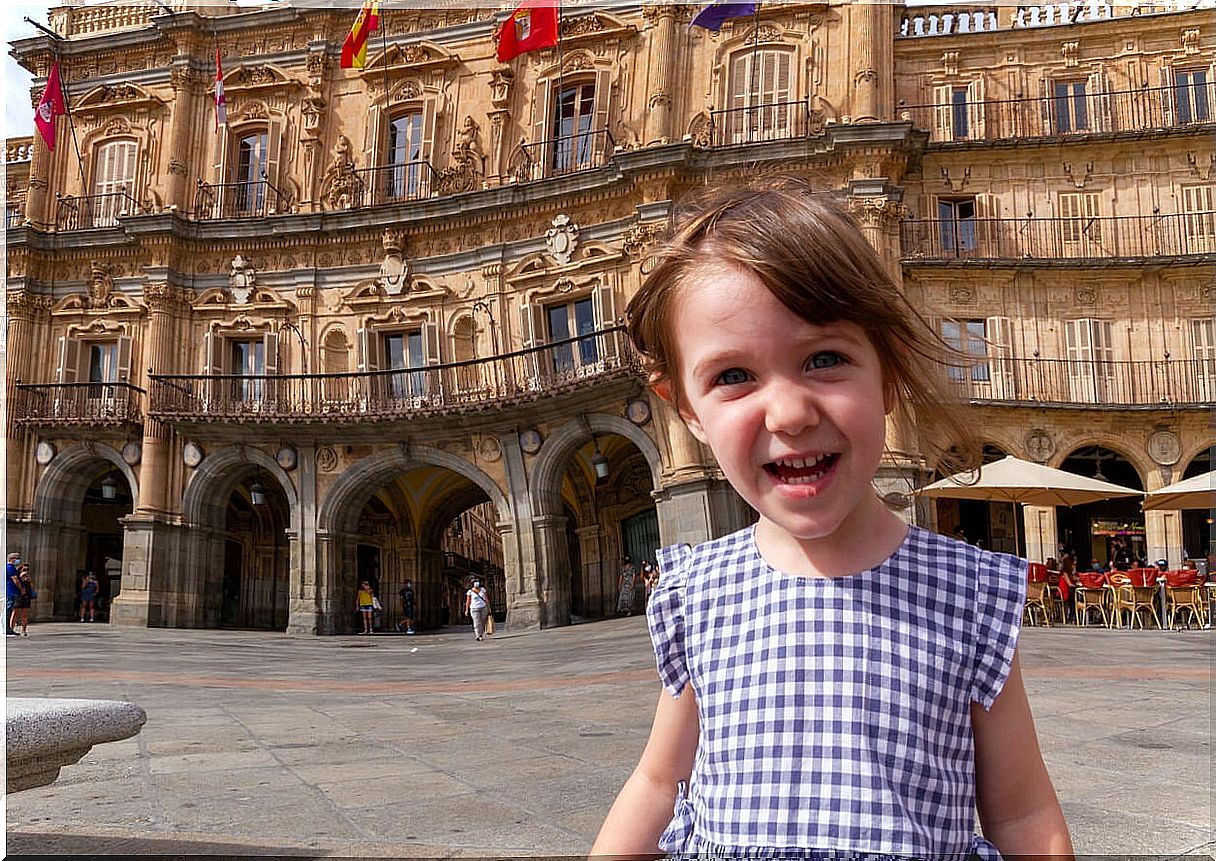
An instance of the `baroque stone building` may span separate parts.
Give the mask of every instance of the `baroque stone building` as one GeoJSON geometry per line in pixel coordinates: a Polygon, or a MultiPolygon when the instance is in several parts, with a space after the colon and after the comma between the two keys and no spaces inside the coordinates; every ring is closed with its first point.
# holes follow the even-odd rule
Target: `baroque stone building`
{"type": "MultiPolygon", "coordinates": [[[[80,570],[108,574],[114,624],[265,627],[306,634],[352,631],[355,587],[366,576],[387,596],[414,579],[422,625],[453,619],[466,580],[480,574],[515,627],[553,626],[613,612],[622,557],[646,558],[661,544],[709,539],[754,518],[670,409],[649,395],[620,320],[682,193],[700,185],[799,171],[842,198],[920,309],[970,360],[952,372],[994,456],[1003,452],[1149,489],[1210,467],[1208,410],[1216,384],[1216,350],[1210,293],[1216,236],[1212,144],[1216,37],[1207,0],[1116,6],[1098,2],[917,11],[882,3],[771,3],[715,33],[689,27],[692,5],[563,2],[560,46],[497,63],[493,32],[509,12],[454,3],[384,5],[365,69],[340,70],[337,58],[354,10],[278,4],[258,9],[178,0],[63,7],[50,12],[71,109],[53,153],[36,137],[7,145],[8,538],[40,571],[42,617],[71,618],[80,570]],[[217,127],[212,93],[219,47],[229,122],[217,127]]],[[[1020,512],[997,505],[918,502],[908,518],[1039,558],[1065,543],[1097,556],[1111,533],[1130,534],[1149,558],[1205,552],[1208,526],[1186,513],[1142,513],[1134,502],[1020,512]]],[[[891,427],[879,490],[905,493],[935,477],[915,427],[891,427]]],[[[48,38],[16,41],[11,51],[35,76],[36,102],[54,57],[48,38]]]]}

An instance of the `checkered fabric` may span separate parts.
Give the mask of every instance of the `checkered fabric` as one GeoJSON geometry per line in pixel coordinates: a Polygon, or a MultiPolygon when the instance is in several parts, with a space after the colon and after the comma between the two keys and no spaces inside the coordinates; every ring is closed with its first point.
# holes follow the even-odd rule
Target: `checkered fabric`
{"type": "Polygon", "coordinates": [[[696,694],[701,736],[689,786],[680,785],[673,819],[661,838],[660,848],[676,855],[706,857],[850,859],[1000,857],[993,846],[975,834],[975,778],[969,710],[972,700],[990,709],[1009,673],[1021,621],[1027,562],[990,552],[914,527],[896,552],[876,568],[838,579],[796,577],[771,569],[758,554],[751,528],[695,547],[675,546],[659,552],[661,579],[647,612],[662,685],[675,697],[690,683],[696,694]]]}

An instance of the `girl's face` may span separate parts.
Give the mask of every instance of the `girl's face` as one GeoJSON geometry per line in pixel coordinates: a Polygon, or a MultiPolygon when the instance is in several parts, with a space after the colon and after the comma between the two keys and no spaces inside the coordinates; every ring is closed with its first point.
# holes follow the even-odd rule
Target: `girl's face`
{"type": "Polygon", "coordinates": [[[742,270],[724,267],[709,270],[683,287],[674,309],[682,414],[692,434],[709,446],[734,489],[761,514],[761,526],[767,533],[774,525],[809,549],[804,542],[863,535],[889,514],[870,485],[883,454],[888,405],[879,357],[865,332],[851,321],[817,325],[804,321],[779,302],[755,276],[742,270]]]}

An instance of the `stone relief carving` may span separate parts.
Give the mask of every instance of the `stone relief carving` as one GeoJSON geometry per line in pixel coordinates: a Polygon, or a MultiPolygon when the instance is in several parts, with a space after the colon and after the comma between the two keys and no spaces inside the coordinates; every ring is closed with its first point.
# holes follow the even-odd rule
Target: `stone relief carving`
{"type": "Polygon", "coordinates": [[[250,263],[239,253],[232,259],[229,280],[229,291],[235,304],[247,304],[255,286],[256,271],[250,263]]]}
{"type": "Polygon", "coordinates": [[[383,233],[382,240],[384,255],[380,268],[379,283],[387,295],[398,295],[408,286],[410,275],[409,261],[403,255],[403,241],[400,233],[392,228],[386,228],[383,233]]]}
{"type": "Polygon", "coordinates": [[[506,109],[513,80],[513,72],[510,67],[496,69],[492,71],[490,85],[492,106],[497,110],[506,109]]]}
{"type": "Polygon", "coordinates": [[[622,249],[634,260],[640,259],[648,248],[654,245],[666,230],[665,222],[636,223],[625,231],[622,241],[622,249]]]}
{"type": "Polygon", "coordinates": [[[1054,438],[1047,430],[1040,428],[1034,428],[1027,435],[1024,442],[1027,453],[1033,460],[1039,463],[1045,463],[1055,453],[1056,445],[1054,438]]]}
{"type": "Polygon", "coordinates": [[[546,231],[546,245],[552,257],[560,264],[564,265],[570,262],[577,246],[579,231],[578,227],[566,214],[558,214],[551,222],[552,226],[546,231]]]}
{"type": "Polygon", "coordinates": [[[436,181],[438,194],[447,194],[471,191],[479,186],[484,175],[485,157],[481,144],[480,127],[471,116],[467,116],[457,133],[453,154],[453,164],[439,173],[436,181]]]}
{"type": "Polygon", "coordinates": [[[92,261],[90,269],[90,276],[88,288],[89,306],[93,308],[101,308],[108,307],[111,303],[111,294],[113,290],[113,282],[110,268],[97,261],[92,261]]]}
{"type": "Polygon", "coordinates": [[[322,200],[331,208],[339,208],[353,206],[357,201],[359,180],[354,171],[353,148],[348,138],[344,135],[339,135],[329,164],[322,178],[321,193],[322,200]]]}

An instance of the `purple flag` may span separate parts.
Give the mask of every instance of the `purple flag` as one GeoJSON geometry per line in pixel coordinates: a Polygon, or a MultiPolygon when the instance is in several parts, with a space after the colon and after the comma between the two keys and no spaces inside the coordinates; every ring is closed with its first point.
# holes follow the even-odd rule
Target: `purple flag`
{"type": "Polygon", "coordinates": [[[690,26],[698,26],[716,32],[720,30],[724,22],[730,19],[754,15],[758,7],[759,2],[725,2],[725,0],[715,0],[705,6],[692,20],[690,26]]]}

